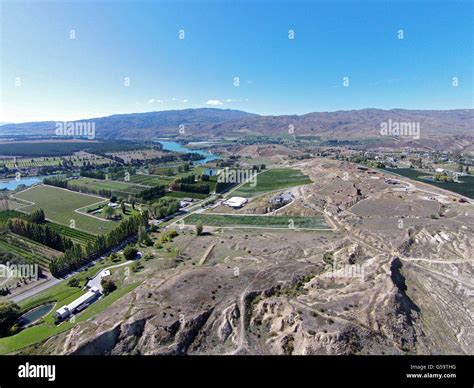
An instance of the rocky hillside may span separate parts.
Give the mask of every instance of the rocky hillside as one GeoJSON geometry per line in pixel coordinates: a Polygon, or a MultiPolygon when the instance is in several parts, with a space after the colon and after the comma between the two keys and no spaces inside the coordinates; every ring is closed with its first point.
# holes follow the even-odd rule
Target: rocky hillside
{"type": "MultiPolygon", "coordinates": [[[[181,249],[178,258],[168,261],[158,255],[140,275],[141,284],[129,294],[111,305],[106,311],[43,343],[34,349],[35,353],[56,354],[293,354],[341,355],[346,354],[471,354],[473,349],[472,318],[473,204],[458,201],[454,194],[449,196],[438,189],[421,185],[406,190],[400,185],[388,185],[382,173],[360,170],[352,164],[326,159],[315,159],[295,163],[314,183],[293,189],[295,200],[280,211],[280,215],[309,217],[323,214],[334,231],[219,228],[206,227],[205,235],[197,236],[192,228],[180,230],[174,242],[181,249]],[[152,262],[166,264],[166,268],[151,268],[152,262]],[[353,195],[355,186],[362,192],[353,195]],[[440,217],[431,217],[437,210],[440,217]]],[[[130,273],[123,282],[134,282],[130,273]]]]}

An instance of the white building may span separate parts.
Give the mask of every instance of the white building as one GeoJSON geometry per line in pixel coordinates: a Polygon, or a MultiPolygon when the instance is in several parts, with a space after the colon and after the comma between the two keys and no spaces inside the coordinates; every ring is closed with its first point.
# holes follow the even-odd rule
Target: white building
{"type": "Polygon", "coordinates": [[[69,304],[58,309],[55,314],[56,318],[64,319],[73,314],[81,311],[87,307],[93,302],[101,295],[100,290],[96,287],[92,287],[89,291],[69,304]]]}
{"type": "Polygon", "coordinates": [[[240,197],[231,197],[231,198],[223,202],[224,205],[234,208],[240,208],[247,203],[248,200],[246,198],[240,197]]]}

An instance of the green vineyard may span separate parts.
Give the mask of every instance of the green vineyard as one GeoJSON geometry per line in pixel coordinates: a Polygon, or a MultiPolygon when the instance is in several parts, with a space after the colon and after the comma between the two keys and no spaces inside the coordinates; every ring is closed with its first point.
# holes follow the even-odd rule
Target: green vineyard
{"type": "Polygon", "coordinates": [[[96,238],[95,236],[80,230],[71,228],[55,223],[51,222],[47,222],[46,225],[53,230],[59,233],[63,236],[71,239],[73,242],[78,243],[84,246],[89,242],[94,242],[96,238]]]}
{"type": "Polygon", "coordinates": [[[23,258],[28,261],[31,261],[38,264],[43,270],[48,270],[48,267],[50,260],[61,255],[61,253],[45,246],[23,237],[18,236],[11,233],[2,233],[0,236],[0,250],[6,251],[23,258]]]}

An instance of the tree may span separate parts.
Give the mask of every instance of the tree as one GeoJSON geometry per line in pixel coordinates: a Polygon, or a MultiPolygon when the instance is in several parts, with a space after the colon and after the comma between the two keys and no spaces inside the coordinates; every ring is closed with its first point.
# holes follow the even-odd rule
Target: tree
{"type": "Polygon", "coordinates": [[[131,266],[131,270],[136,273],[137,272],[138,272],[142,269],[144,268],[142,264],[141,265],[140,261],[138,261],[132,264],[134,265],[131,266]]]}
{"type": "Polygon", "coordinates": [[[139,243],[143,242],[144,239],[146,234],[146,230],[145,227],[141,226],[138,231],[137,238],[137,239],[139,243]]]}
{"type": "Polygon", "coordinates": [[[4,287],[6,288],[1,288],[0,291],[0,296],[7,296],[9,294],[9,290],[8,287],[4,287]]]}
{"type": "Polygon", "coordinates": [[[178,232],[174,229],[170,229],[162,234],[160,238],[160,241],[163,243],[172,241],[174,237],[178,236],[178,232]]]}
{"type": "Polygon", "coordinates": [[[176,199],[168,198],[161,198],[156,202],[154,202],[150,208],[150,211],[153,215],[157,219],[165,217],[178,211],[180,207],[180,201],[176,199]]]}
{"type": "MultiPolygon", "coordinates": [[[[66,248],[64,255],[52,259],[49,264],[50,272],[56,277],[63,276],[85,264],[98,255],[110,248],[122,242],[131,235],[135,234],[144,223],[142,215],[135,214],[124,220],[113,230],[106,234],[97,236],[95,240],[88,243],[84,250],[80,244],[73,244],[71,240],[65,239],[61,242],[66,248]]],[[[53,230],[48,233],[44,231],[45,225],[30,224],[39,229],[39,232],[47,234],[51,237],[53,230]]],[[[18,229],[22,226],[15,225],[18,229]]]]}
{"type": "Polygon", "coordinates": [[[73,278],[69,280],[67,284],[69,285],[67,286],[74,287],[80,287],[80,283],[78,279],[77,278],[73,278]]]}
{"type": "Polygon", "coordinates": [[[141,226],[138,231],[138,242],[141,243],[142,243],[148,246],[153,245],[153,243],[151,239],[150,238],[145,226],[141,226]]]}
{"type": "Polygon", "coordinates": [[[109,259],[113,262],[117,261],[118,260],[118,256],[117,253],[114,252],[110,254],[109,259]]]}
{"type": "Polygon", "coordinates": [[[45,222],[45,214],[43,210],[41,209],[37,209],[39,210],[34,211],[26,216],[25,219],[30,222],[39,224],[45,222]]]}
{"type": "Polygon", "coordinates": [[[117,201],[117,197],[116,196],[112,196],[110,199],[111,204],[112,203],[116,203],[117,201]]]}
{"type": "Polygon", "coordinates": [[[121,209],[123,214],[125,215],[126,213],[126,207],[125,202],[122,202],[121,205],[121,209]]]}
{"type": "Polygon", "coordinates": [[[111,218],[114,214],[114,212],[113,208],[109,206],[105,206],[103,209],[103,213],[106,218],[107,219],[111,218]]]}
{"type": "Polygon", "coordinates": [[[117,287],[114,281],[110,279],[104,278],[101,279],[101,284],[104,295],[107,295],[117,289],[117,287]]]}
{"type": "Polygon", "coordinates": [[[203,224],[200,222],[199,221],[196,225],[196,233],[198,236],[202,234],[203,230],[203,224]]]}
{"type": "Polygon", "coordinates": [[[138,250],[132,246],[128,245],[124,250],[123,252],[124,256],[127,260],[132,260],[137,256],[138,250]]]}
{"type": "Polygon", "coordinates": [[[20,316],[20,310],[19,306],[11,302],[7,301],[2,301],[4,302],[0,302],[0,336],[5,336],[10,334],[10,330],[20,316]]]}
{"type": "Polygon", "coordinates": [[[74,244],[69,238],[63,236],[46,225],[37,224],[16,218],[12,218],[8,220],[8,228],[14,233],[31,239],[42,244],[57,250],[64,252],[67,250],[72,248],[74,244]]]}

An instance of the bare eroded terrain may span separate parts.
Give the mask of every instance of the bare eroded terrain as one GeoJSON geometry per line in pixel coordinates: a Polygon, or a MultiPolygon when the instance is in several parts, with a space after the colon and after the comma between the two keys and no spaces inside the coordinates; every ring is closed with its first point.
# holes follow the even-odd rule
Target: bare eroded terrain
{"type": "MultiPolygon", "coordinates": [[[[315,182],[293,189],[295,200],[276,213],[283,215],[323,215],[334,230],[324,231],[206,228],[205,235],[197,236],[191,228],[183,230],[174,242],[179,248],[179,257],[168,268],[145,269],[141,285],[100,314],[39,345],[34,352],[54,354],[425,354],[474,354],[473,321],[472,316],[474,207],[472,203],[459,201],[459,196],[429,186],[391,177],[380,172],[359,168],[355,165],[327,159],[313,159],[295,164],[315,182]]],[[[258,213],[257,204],[248,204],[251,213],[258,213]]]]}

